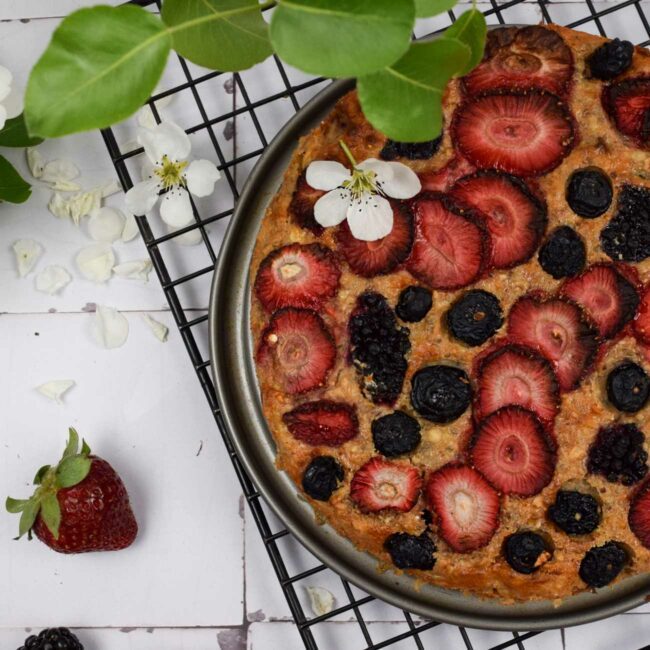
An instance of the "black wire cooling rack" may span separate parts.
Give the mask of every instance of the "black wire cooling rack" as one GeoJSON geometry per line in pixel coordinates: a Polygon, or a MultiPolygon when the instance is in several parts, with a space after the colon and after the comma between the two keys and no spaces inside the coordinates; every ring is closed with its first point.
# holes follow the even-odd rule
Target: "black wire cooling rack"
{"type": "MultiPolygon", "coordinates": [[[[232,208],[214,214],[202,215],[194,205],[195,222],[177,232],[155,235],[147,217],[137,217],[137,223],[179,331],[215,419],[272,565],[286,598],[306,650],[326,650],[317,641],[319,624],[346,615],[358,624],[363,644],[358,650],[378,650],[382,648],[430,648],[425,633],[441,623],[426,621],[394,607],[389,619],[402,622],[400,633],[378,641],[372,638],[373,627],[362,613],[361,608],[374,600],[341,578],[342,586],[348,602],[321,616],[309,617],[302,605],[297,591],[302,582],[328,568],[321,564],[296,572],[289,570],[288,553],[281,544],[282,538],[291,537],[287,530],[273,530],[260,495],[248,476],[226,431],[213,386],[209,355],[202,352],[201,341],[207,340],[208,314],[193,316],[190,309],[183,306],[182,291],[202,278],[211,278],[218,253],[218,245],[211,242],[207,229],[210,224],[223,223],[234,213],[232,208]],[[166,242],[192,231],[200,233],[201,246],[209,257],[201,268],[173,277],[166,242]]],[[[172,95],[183,95],[183,101],[193,101],[201,121],[185,130],[190,134],[198,134],[211,146],[230,191],[233,208],[239,196],[239,188],[252,163],[262,154],[274,132],[264,131],[260,114],[289,101],[294,112],[299,110],[302,97],[313,87],[327,82],[322,79],[310,79],[292,84],[290,71],[275,57],[275,65],[283,87],[277,92],[261,97],[249,92],[243,78],[246,73],[232,75],[231,90],[240,100],[216,115],[209,116],[200,89],[220,75],[227,80],[230,76],[217,71],[192,75],[193,66],[178,56],[183,82],[155,95],[148,101],[155,118],[160,121],[155,102],[172,95]],[[255,130],[259,142],[251,150],[238,155],[237,147],[226,146],[216,128],[237,120],[246,128],[255,130]]],[[[572,3],[570,22],[555,15],[560,5],[543,0],[515,0],[499,3],[489,0],[484,11],[490,23],[518,23],[516,7],[525,3],[536,7],[544,22],[554,22],[595,32],[605,36],[626,37],[643,46],[650,44],[649,3],[642,0],[628,0],[621,2],[595,3],[591,0],[572,3]],[[613,15],[625,12],[622,22],[626,33],[616,33],[609,26],[613,15]],[[633,28],[636,38],[629,34],[628,27],[633,28]]],[[[101,133],[124,190],[132,186],[128,164],[144,151],[127,144],[122,152],[113,129],[106,129],[101,133]]],[[[506,637],[485,635],[486,642],[480,647],[461,626],[458,631],[467,650],[499,650],[511,647],[526,650],[525,640],[546,632],[513,633],[506,637]],[[495,638],[499,639],[498,645],[491,645],[495,638]]],[[[131,0],[135,4],[155,10],[161,6],[159,0],[131,0]]],[[[199,258],[195,248],[185,249],[185,257],[199,258]]],[[[455,21],[455,13],[449,11],[448,23],[455,21]]],[[[348,645],[344,650],[357,650],[348,645]]]]}

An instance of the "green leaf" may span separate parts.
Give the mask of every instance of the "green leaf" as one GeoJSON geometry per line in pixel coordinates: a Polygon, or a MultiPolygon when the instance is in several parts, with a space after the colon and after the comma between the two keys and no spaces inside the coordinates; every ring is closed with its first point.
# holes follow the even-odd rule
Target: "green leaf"
{"type": "Polygon", "coordinates": [[[51,466],[49,465],[45,465],[38,470],[35,476],[33,481],[34,485],[40,485],[46,473],[50,470],[51,466]]]}
{"type": "Polygon", "coordinates": [[[23,510],[22,513],[19,524],[19,538],[31,531],[41,506],[40,502],[35,499],[30,499],[23,510]]]}
{"type": "Polygon", "coordinates": [[[6,509],[9,513],[16,514],[23,511],[29,502],[29,500],[14,499],[10,497],[7,497],[6,502],[6,509]]]}
{"type": "Polygon", "coordinates": [[[164,0],[161,16],[165,24],[171,28],[173,46],[176,51],[193,62],[206,67],[223,71],[236,71],[246,69],[270,56],[272,51],[268,33],[268,26],[262,17],[261,6],[257,0],[164,0]]]}
{"type": "Polygon", "coordinates": [[[61,521],[61,510],[56,493],[49,493],[41,500],[41,516],[45,524],[56,540],[59,536],[59,528],[61,521]]]}
{"type": "Polygon", "coordinates": [[[91,454],[91,450],[85,439],[84,440],[83,438],[82,443],[81,455],[86,456],[90,455],[91,454]]]}
{"type": "Polygon", "coordinates": [[[416,17],[427,17],[437,15],[453,8],[456,4],[458,0],[415,0],[416,17]]]}
{"type": "Polygon", "coordinates": [[[61,488],[66,488],[76,485],[86,478],[90,470],[92,460],[82,456],[70,456],[62,460],[58,465],[56,474],[57,482],[57,486],[61,488]]]}
{"type": "Polygon", "coordinates": [[[0,155],[0,201],[5,201],[13,203],[22,203],[26,201],[31,194],[31,186],[25,181],[22,178],[7,159],[0,155]]]}
{"type": "Polygon", "coordinates": [[[270,31],[272,43],[278,55],[286,62],[309,73],[335,77],[360,76],[375,72],[397,61],[408,50],[415,18],[414,0],[300,0],[279,0],[271,20],[270,31]]]}
{"type": "Polygon", "coordinates": [[[30,136],[27,131],[23,112],[18,116],[7,120],[4,127],[0,132],[0,146],[13,147],[25,147],[34,146],[40,144],[44,139],[30,136]]]}
{"type": "Polygon", "coordinates": [[[76,455],[78,451],[79,437],[77,431],[73,427],[69,427],[69,437],[68,442],[63,454],[62,458],[67,458],[67,457],[76,455]]]}
{"type": "Polygon", "coordinates": [[[447,38],[454,38],[466,44],[471,50],[471,56],[465,68],[459,73],[461,76],[469,72],[480,63],[483,57],[487,31],[487,27],[484,15],[476,9],[471,9],[463,14],[445,31],[444,36],[447,38]]]}
{"type": "Polygon", "coordinates": [[[364,113],[371,123],[390,138],[399,141],[426,141],[438,136],[442,127],[442,95],[446,84],[459,70],[464,69],[470,56],[470,49],[458,40],[446,38],[439,38],[431,41],[413,43],[406,55],[395,64],[381,72],[358,79],[358,94],[364,113]]]}
{"type": "Polygon", "coordinates": [[[100,6],[78,10],[65,18],[54,33],[51,42],[31,72],[25,98],[25,118],[30,134],[45,137],[56,137],[80,131],[106,127],[124,119],[140,107],[151,94],[162,74],[171,47],[171,37],[158,17],[135,5],[125,5],[117,7],[100,6]]]}

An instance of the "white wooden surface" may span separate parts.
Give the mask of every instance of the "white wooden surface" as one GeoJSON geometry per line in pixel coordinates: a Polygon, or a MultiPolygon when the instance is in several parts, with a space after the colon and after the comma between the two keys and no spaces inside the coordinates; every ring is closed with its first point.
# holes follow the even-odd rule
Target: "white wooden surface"
{"type": "MultiPolygon", "coordinates": [[[[36,183],[32,199],[24,206],[0,205],[0,495],[24,496],[35,468],[59,455],[68,425],[73,424],[118,468],[129,488],[141,531],[135,546],[120,553],[65,557],[54,554],[37,542],[13,542],[16,518],[0,514],[0,648],[14,650],[31,630],[50,625],[76,626],[87,650],[300,650],[301,643],[251,517],[244,510],[237,481],[222,451],[215,426],[153,273],[148,284],[116,279],[101,287],[83,280],[74,266],[74,254],[89,242],[84,232],[54,218],[45,208],[50,192],[36,183]],[[34,276],[18,279],[10,246],[22,236],[37,239],[47,249],[36,270],[55,263],[66,266],[75,279],[59,296],[48,297],[33,290],[34,276]],[[131,329],[125,347],[110,352],[97,348],[88,334],[93,303],[107,304],[126,312],[131,329]],[[70,378],[77,382],[60,407],[34,392],[33,387],[48,380],[70,378]],[[145,310],[172,328],[168,343],[157,342],[139,317],[145,310]]],[[[22,84],[60,17],[78,7],[93,4],[87,0],[2,0],[0,11],[0,63],[9,66],[22,84]]],[[[546,634],[524,641],[527,650],[635,650],[650,642],[650,607],[600,623],[546,634]]],[[[71,157],[82,170],[82,184],[88,188],[113,176],[100,135],[92,132],[43,144],[45,158],[71,157]]],[[[322,650],[351,650],[365,646],[352,614],[313,629],[322,650]]],[[[375,643],[407,630],[396,609],[375,601],[361,609],[375,643]]],[[[282,89],[282,82],[272,60],[242,74],[252,101],[282,89]]],[[[233,154],[228,129],[237,128],[237,155],[262,146],[247,113],[233,125],[218,125],[216,132],[227,157],[233,154]]],[[[171,242],[165,253],[177,276],[210,264],[202,248],[186,249],[171,242]]],[[[225,89],[223,76],[199,89],[210,115],[222,113],[243,100],[225,89]]],[[[602,20],[609,34],[638,40],[646,38],[634,7],[602,20]]],[[[426,648],[457,650],[467,647],[456,627],[440,625],[422,636],[426,648]]],[[[269,139],[294,111],[286,98],[255,111],[269,139]]],[[[315,575],[297,588],[305,609],[310,612],[304,586],[326,586],[341,604],[347,601],[338,577],[327,571],[315,575]]],[[[182,295],[183,305],[205,313],[210,278],[206,276],[182,295]]],[[[169,107],[168,116],[187,128],[201,121],[188,96],[169,107]]],[[[281,542],[291,569],[311,567],[317,562],[290,539],[281,542]]],[[[549,4],[549,10],[558,23],[578,19],[587,11],[582,3],[549,4]]],[[[511,633],[466,631],[477,650],[512,640],[511,633]]],[[[536,22],[541,18],[536,5],[519,6],[503,12],[509,22],[536,22]]],[[[143,258],[147,254],[140,240],[114,246],[119,261],[143,258]]],[[[231,207],[225,190],[201,205],[210,212],[231,207]]],[[[191,137],[196,155],[211,155],[204,135],[191,137]]],[[[115,129],[122,143],[134,137],[133,120],[115,129]]],[[[164,76],[163,89],[178,81],[180,72],[172,63],[164,76]]],[[[418,34],[447,24],[442,18],[419,25],[418,34]]],[[[210,227],[210,238],[218,246],[226,223],[210,227]]],[[[238,169],[237,184],[241,185],[253,160],[238,169]]],[[[10,152],[9,157],[27,174],[20,152],[10,152]]],[[[390,647],[400,650],[416,647],[409,640],[390,647]]],[[[307,79],[301,72],[289,71],[294,83],[307,79]]],[[[111,197],[109,203],[120,208],[122,196],[111,197]]],[[[302,103],[317,89],[298,94],[302,103]]],[[[583,28],[594,33],[593,22],[583,28]]]]}

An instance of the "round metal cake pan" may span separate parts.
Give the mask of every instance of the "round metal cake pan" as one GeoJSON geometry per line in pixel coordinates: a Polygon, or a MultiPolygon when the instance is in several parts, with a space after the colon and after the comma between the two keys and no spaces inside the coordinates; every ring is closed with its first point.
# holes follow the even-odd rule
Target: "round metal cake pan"
{"type": "Polygon", "coordinates": [[[211,292],[210,315],[210,338],[212,365],[218,398],[229,433],[248,472],[264,498],[290,531],[320,560],[361,589],[389,603],[428,618],[464,626],[488,629],[527,631],[572,626],[611,616],[642,604],[650,592],[650,574],[632,577],[596,593],[585,593],[569,597],[556,606],[548,600],[511,605],[476,598],[457,591],[419,584],[410,576],[378,571],[378,562],[369,554],[358,550],[329,526],[316,523],[312,508],[300,495],[294,483],[275,466],[275,445],[262,411],[254,364],[249,322],[250,293],[249,268],[259,228],[267,207],[280,186],[286,169],[300,137],[311,131],[329,112],[338,98],[353,87],[353,82],[342,80],[333,83],[316,96],[288,122],[271,143],[248,178],[229,226],[219,257],[211,292]]]}

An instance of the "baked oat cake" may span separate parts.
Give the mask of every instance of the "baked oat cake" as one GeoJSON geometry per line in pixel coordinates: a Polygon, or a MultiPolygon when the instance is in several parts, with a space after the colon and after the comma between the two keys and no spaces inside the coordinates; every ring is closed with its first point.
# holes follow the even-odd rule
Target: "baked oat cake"
{"type": "Polygon", "coordinates": [[[321,520],[379,559],[385,569],[404,570],[424,581],[507,602],[561,598],[650,570],[650,481],[648,473],[650,364],[650,57],[644,49],[551,25],[491,30],[483,63],[468,76],[450,83],[444,97],[444,130],[439,140],[413,145],[388,141],[363,118],[355,91],[342,98],[318,128],[302,139],[261,227],[251,266],[253,290],[251,320],[264,413],[277,444],[277,467],[289,474],[321,520]],[[341,214],[341,201],[354,199],[354,189],[362,200],[341,214]]]}

